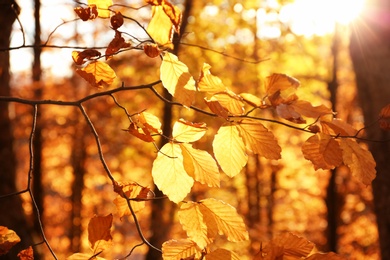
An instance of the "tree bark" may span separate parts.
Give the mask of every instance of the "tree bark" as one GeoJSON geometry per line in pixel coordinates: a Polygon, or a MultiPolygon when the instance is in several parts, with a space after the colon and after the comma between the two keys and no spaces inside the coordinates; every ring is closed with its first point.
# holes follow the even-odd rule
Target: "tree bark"
{"type": "MultiPolygon", "coordinates": [[[[8,102],[0,102],[0,197],[0,225],[5,226],[15,231],[22,241],[12,248],[8,254],[1,256],[1,259],[16,259],[19,251],[33,244],[30,233],[22,206],[22,201],[19,195],[3,196],[17,192],[15,181],[16,181],[16,161],[15,154],[13,150],[13,138],[11,123],[9,116],[8,102]]],[[[19,12],[19,8],[15,1],[9,0],[0,0],[0,23],[2,27],[0,31],[0,49],[8,49],[10,45],[10,37],[12,30],[12,26],[19,12]]],[[[0,96],[10,96],[10,75],[9,71],[10,65],[10,56],[8,51],[0,51],[0,96]]]]}
{"type": "MultiPolygon", "coordinates": [[[[390,103],[390,24],[389,20],[390,12],[390,1],[380,0],[372,1],[372,6],[366,8],[362,18],[355,23],[352,29],[350,48],[350,52],[355,71],[359,97],[364,116],[365,124],[367,126],[366,133],[366,138],[374,140],[390,140],[390,133],[382,130],[377,125],[372,125],[378,118],[381,108],[390,103]]],[[[377,164],[377,174],[376,179],[372,182],[373,187],[374,203],[378,226],[381,255],[381,259],[390,259],[390,173],[390,141],[384,142],[367,142],[377,164]]]]}

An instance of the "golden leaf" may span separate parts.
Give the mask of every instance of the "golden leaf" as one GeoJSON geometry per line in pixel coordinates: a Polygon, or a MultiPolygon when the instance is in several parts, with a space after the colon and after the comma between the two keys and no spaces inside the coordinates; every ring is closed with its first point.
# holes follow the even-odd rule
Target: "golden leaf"
{"type": "Polygon", "coordinates": [[[333,111],[329,108],[323,105],[317,106],[313,106],[310,102],[301,100],[297,100],[291,104],[291,108],[292,106],[294,110],[295,111],[301,115],[312,118],[318,118],[324,115],[331,115],[333,111]]]}
{"type": "Polygon", "coordinates": [[[241,258],[235,253],[226,249],[221,248],[217,248],[217,249],[209,253],[205,256],[205,260],[240,260],[241,258]]]}
{"type": "Polygon", "coordinates": [[[66,260],[97,260],[104,260],[106,259],[101,257],[95,256],[93,255],[95,254],[76,253],[66,258],[66,260]]]}
{"type": "Polygon", "coordinates": [[[388,131],[390,131],[390,104],[387,105],[381,109],[379,116],[379,125],[381,129],[388,131]]]}
{"type": "Polygon", "coordinates": [[[162,132],[161,127],[161,123],[159,120],[159,118],[147,112],[142,112],[142,113],[135,115],[131,117],[132,122],[127,130],[126,128],[125,131],[127,131],[131,134],[139,138],[144,141],[149,142],[153,142],[154,140],[153,136],[151,135],[154,133],[161,134],[162,132]]]}
{"type": "Polygon", "coordinates": [[[210,73],[210,68],[212,67],[208,64],[204,62],[203,66],[198,82],[197,86],[199,91],[203,92],[207,92],[213,94],[217,92],[221,92],[226,90],[226,88],[220,79],[220,78],[215,76],[210,73]]]}
{"type": "Polygon", "coordinates": [[[320,123],[322,127],[322,132],[331,135],[340,135],[349,136],[353,136],[358,132],[352,126],[345,122],[339,119],[333,118],[335,119],[327,120],[323,120],[321,119],[320,123]]]}
{"type": "Polygon", "coordinates": [[[93,86],[99,88],[100,88],[104,85],[111,85],[116,77],[116,75],[113,69],[107,64],[98,60],[87,65],[85,68],[76,70],[77,73],[86,80],[93,86]]]}
{"type": "Polygon", "coordinates": [[[195,242],[188,239],[180,239],[176,240],[171,240],[164,242],[162,246],[163,258],[165,260],[176,260],[185,259],[193,257],[198,257],[198,259],[201,255],[201,251],[200,249],[195,242]]]}
{"type": "Polygon", "coordinates": [[[78,65],[81,65],[85,63],[86,61],[85,59],[89,60],[93,58],[100,57],[101,55],[102,54],[98,51],[93,49],[88,49],[81,52],[79,51],[73,51],[72,53],[72,57],[73,61],[78,65]]]}
{"type": "Polygon", "coordinates": [[[182,104],[187,107],[191,106],[194,100],[195,96],[195,82],[188,70],[188,68],[185,64],[178,60],[178,57],[175,55],[170,53],[166,53],[163,58],[163,60],[160,69],[160,76],[163,86],[167,89],[169,93],[173,96],[182,104]]]}
{"type": "Polygon", "coordinates": [[[15,231],[11,230],[4,226],[0,226],[0,255],[6,254],[13,246],[21,241],[19,237],[16,233],[15,231]]]}
{"type": "Polygon", "coordinates": [[[220,187],[220,178],[218,167],[214,159],[208,152],[201,150],[195,149],[189,144],[182,143],[184,144],[180,144],[181,150],[182,150],[184,167],[189,176],[190,176],[195,180],[210,187],[220,187]]]}
{"type": "Polygon", "coordinates": [[[148,34],[152,37],[154,42],[159,43],[159,44],[169,48],[173,48],[172,41],[173,33],[173,29],[172,31],[173,24],[170,18],[166,13],[163,6],[159,5],[155,6],[152,6],[152,18],[147,28],[147,30],[148,34]]]}
{"type": "Polygon", "coordinates": [[[341,256],[335,253],[331,252],[327,253],[316,253],[304,259],[309,260],[346,260],[347,258],[341,256]]]}
{"type": "Polygon", "coordinates": [[[173,27],[178,34],[180,34],[180,27],[182,19],[182,15],[181,11],[177,6],[173,5],[167,1],[163,1],[163,9],[166,14],[170,19],[172,23],[173,27]]]}
{"type": "Polygon", "coordinates": [[[246,145],[247,149],[268,159],[281,159],[281,148],[279,145],[272,132],[271,132],[265,127],[261,123],[251,120],[243,120],[236,125],[246,145]]]}
{"type": "MultiPolygon", "coordinates": [[[[127,184],[121,185],[122,189],[122,191],[128,198],[132,199],[137,198],[142,191],[145,188],[136,183],[129,183],[127,184]]],[[[116,206],[118,213],[119,217],[121,218],[124,216],[131,215],[131,212],[128,206],[127,201],[126,199],[119,195],[113,201],[116,206]]],[[[136,201],[132,200],[131,199],[130,204],[135,213],[141,210],[145,207],[145,201],[136,201]]]]}
{"type": "Polygon", "coordinates": [[[273,75],[267,77],[266,84],[266,96],[271,96],[277,92],[281,92],[287,90],[291,88],[295,89],[299,87],[300,83],[297,79],[294,78],[284,74],[271,74],[273,75]]]}
{"type": "Polygon", "coordinates": [[[200,204],[195,202],[188,202],[182,204],[178,212],[179,220],[184,230],[187,232],[187,236],[193,241],[202,249],[204,248],[213,241],[213,237],[209,237],[207,224],[204,219],[199,207],[200,204]]]}
{"type": "Polygon", "coordinates": [[[244,101],[254,107],[261,107],[263,104],[261,99],[257,97],[252,94],[248,93],[240,93],[240,95],[243,100],[244,101]]]}
{"type": "Polygon", "coordinates": [[[96,5],[98,9],[98,16],[101,18],[110,18],[110,12],[109,7],[113,5],[113,4],[112,0],[88,0],[88,4],[91,5],[96,5]]]}
{"type": "Polygon", "coordinates": [[[153,163],[152,174],[154,182],[161,191],[173,202],[177,203],[183,200],[190,191],[193,185],[194,181],[186,172],[183,165],[183,157],[180,146],[177,144],[171,143],[167,143],[162,147],[153,163]]]}
{"type": "Polygon", "coordinates": [[[110,247],[112,243],[112,238],[110,233],[110,229],[112,225],[112,222],[113,218],[112,213],[108,215],[103,217],[104,216],[94,216],[94,217],[90,219],[90,221],[88,225],[88,239],[90,243],[92,249],[94,253],[97,253],[106,249],[110,247]]]}
{"type": "Polygon", "coordinates": [[[218,100],[222,107],[226,108],[232,115],[242,115],[244,112],[244,104],[242,101],[241,97],[232,92],[232,91],[227,90],[223,92],[216,94],[213,95],[212,98],[218,100]]]}
{"type": "Polygon", "coordinates": [[[339,143],[328,135],[320,133],[312,136],[306,140],[302,146],[302,150],[304,157],[312,162],[315,169],[316,170],[321,168],[325,170],[329,169],[333,169],[338,166],[342,163],[342,151],[340,148],[339,143]]]}
{"type": "Polygon", "coordinates": [[[223,125],[218,131],[214,138],[213,143],[213,151],[218,163],[222,169],[229,177],[233,177],[240,173],[240,172],[246,164],[248,160],[248,156],[245,152],[245,145],[242,139],[239,135],[239,131],[235,125],[223,125]]]}
{"type": "Polygon", "coordinates": [[[222,201],[210,198],[209,199],[201,200],[199,203],[203,206],[200,206],[200,211],[202,212],[205,222],[209,229],[213,229],[212,224],[215,223],[218,229],[218,232],[225,235],[229,241],[235,242],[248,240],[249,236],[246,227],[242,218],[237,212],[235,208],[228,204],[222,201]]]}
{"type": "Polygon", "coordinates": [[[220,117],[221,117],[227,120],[229,116],[229,112],[226,108],[222,106],[218,100],[214,97],[210,97],[212,98],[209,100],[206,98],[204,99],[206,104],[210,109],[211,111],[220,117]]]}
{"type": "Polygon", "coordinates": [[[376,172],[375,167],[376,167],[376,163],[371,153],[360,146],[356,141],[351,139],[343,138],[340,142],[340,146],[342,150],[344,164],[350,168],[352,175],[364,184],[369,185],[376,176],[376,172]]]}
{"type": "Polygon", "coordinates": [[[19,257],[19,260],[33,260],[34,258],[34,253],[32,247],[30,246],[31,247],[26,248],[28,249],[22,250],[18,253],[17,257],[19,257]]]}
{"type": "Polygon", "coordinates": [[[199,124],[192,123],[184,120],[185,119],[181,119],[177,121],[176,121],[173,126],[172,136],[175,141],[182,142],[194,142],[198,140],[202,137],[203,137],[207,130],[206,124],[203,123],[199,124]]]}

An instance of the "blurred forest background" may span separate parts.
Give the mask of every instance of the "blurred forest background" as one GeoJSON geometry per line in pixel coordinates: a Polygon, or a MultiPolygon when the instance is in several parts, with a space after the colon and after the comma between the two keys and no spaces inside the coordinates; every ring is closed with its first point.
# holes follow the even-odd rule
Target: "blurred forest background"
{"type": "MultiPolygon", "coordinates": [[[[192,75],[196,78],[205,61],[212,66],[212,72],[232,89],[257,95],[266,78],[273,73],[285,73],[298,79],[301,83],[299,97],[316,105],[324,104],[334,109],[339,117],[359,129],[364,127],[364,109],[358,99],[354,69],[350,56],[350,38],[352,25],[331,19],[332,10],[317,19],[330,19],[326,29],[309,20],[322,12],[315,13],[306,20],[298,21],[305,13],[294,16],[289,15],[295,1],[250,0],[246,1],[217,0],[207,1],[176,0],[171,2],[183,9],[183,31],[177,51],[179,57],[189,68],[192,75]],[[310,25],[304,30],[302,24],[310,25]]],[[[300,146],[309,137],[304,133],[278,125],[269,125],[283,148],[281,161],[271,161],[252,156],[244,172],[232,179],[223,175],[220,189],[212,189],[199,184],[194,186],[190,195],[193,201],[209,197],[222,199],[235,207],[244,218],[250,233],[250,242],[237,245],[223,244],[248,260],[266,242],[281,232],[289,231],[313,241],[321,251],[333,251],[351,259],[380,259],[380,250],[372,187],[363,185],[351,177],[347,168],[340,167],[332,171],[315,171],[311,163],[303,158],[300,146]]],[[[46,237],[60,260],[76,252],[88,252],[87,225],[93,214],[104,215],[117,212],[113,203],[116,196],[100,162],[94,137],[80,112],[74,106],[40,105],[34,142],[34,170],[31,184],[46,237]]],[[[103,19],[93,22],[75,21],[76,16],[73,10],[78,4],[72,1],[50,0],[19,0],[22,29],[17,21],[13,23],[10,46],[10,92],[1,92],[1,96],[11,96],[24,99],[74,101],[99,91],[89,86],[74,70],[72,51],[79,47],[106,47],[113,37],[113,33],[103,19]],[[35,47],[43,44],[52,47],[35,47]]],[[[12,140],[15,158],[2,154],[0,178],[0,225],[12,227],[23,238],[29,237],[36,242],[42,241],[38,216],[28,193],[10,197],[3,196],[13,192],[25,190],[29,183],[29,142],[33,117],[32,106],[15,102],[0,102],[3,120],[1,125],[2,145],[12,140]],[[5,171],[15,171],[15,187],[8,185],[13,182],[12,176],[3,176],[5,171]],[[6,135],[5,116],[11,120],[11,132],[6,135]]],[[[98,132],[107,164],[117,180],[131,180],[152,188],[151,167],[156,154],[155,148],[121,130],[128,128],[128,118],[111,97],[107,96],[85,102],[85,107],[98,132]]],[[[144,52],[133,50],[121,53],[109,62],[119,77],[111,87],[132,86],[150,83],[159,79],[159,58],[151,59],[144,52]]],[[[178,224],[174,206],[166,200],[158,218],[152,214],[152,201],[138,215],[145,236],[149,238],[156,234],[156,222],[164,231],[153,242],[158,244],[168,239],[184,237],[185,233],[178,224]]],[[[132,114],[146,110],[162,117],[164,103],[145,89],[115,93],[116,100],[132,114]]],[[[103,256],[108,258],[122,257],[140,241],[132,217],[114,221],[113,236],[113,248],[103,256]]],[[[178,108],[173,108],[172,117],[207,123],[210,132],[197,145],[211,152],[213,126],[220,125],[220,120],[178,108]]],[[[146,4],[142,1],[118,1],[114,4],[124,4],[116,9],[146,26],[150,19],[150,7],[132,9],[146,4]]],[[[123,30],[132,36],[134,41],[148,37],[135,23],[126,19],[123,30]]],[[[144,259],[148,254],[148,246],[142,246],[133,251],[131,259],[144,259]]],[[[52,258],[44,245],[33,247],[44,260],[52,258]]],[[[30,245],[27,239],[21,240],[21,249],[30,245]]],[[[1,48],[6,49],[7,40],[2,35],[1,48]]],[[[13,1],[1,0],[2,6],[13,1]]]]}

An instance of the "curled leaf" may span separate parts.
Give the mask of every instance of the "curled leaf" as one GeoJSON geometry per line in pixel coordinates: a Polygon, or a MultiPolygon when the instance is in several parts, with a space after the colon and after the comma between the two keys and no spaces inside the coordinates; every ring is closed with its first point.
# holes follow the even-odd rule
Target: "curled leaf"
{"type": "Polygon", "coordinates": [[[0,255],[3,255],[7,253],[13,246],[21,241],[19,237],[16,233],[15,231],[11,230],[4,226],[0,226],[0,255]]]}
{"type": "Polygon", "coordinates": [[[124,22],[124,20],[122,14],[119,12],[115,13],[110,19],[110,22],[113,29],[115,30],[122,26],[124,22]]]}
{"type": "Polygon", "coordinates": [[[78,7],[74,8],[75,13],[79,16],[78,17],[84,21],[93,20],[97,18],[98,16],[98,12],[97,7],[95,4],[91,4],[86,7],[78,7]]]}
{"type": "Polygon", "coordinates": [[[114,39],[110,42],[107,48],[105,53],[106,55],[106,59],[108,59],[113,55],[119,51],[120,49],[129,47],[132,45],[128,43],[127,43],[123,37],[122,37],[120,32],[116,30],[114,39]]]}
{"type": "Polygon", "coordinates": [[[97,58],[101,56],[101,54],[99,51],[92,49],[88,49],[81,52],[79,51],[73,51],[72,54],[72,58],[74,62],[78,65],[81,65],[85,63],[87,61],[85,60],[90,60],[94,58],[97,58]]]}
{"type": "Polygon", "coordinates": [[[114,80],[116,77],[116,75],[113,69],[107,64],[98,60],[87,65],[85,68],[76,70],[77,73],[86,80],[93,86],[99,88],[112,84],[114,80]]]}
{"type": "Polygon", "coordinates": [[[110,16],[110,12],[109,7],[113,5],[113,4],[112,0],[88,0],[88,4],[91,5],[96,5],[98,10],[98,16],[101,18],[109,18],[110,16]]]}
{"type": "Polygon", "coordinates": [[[160,55],[161,51],[158,46],[157,44],[153,43],[148,43],[144,45],[143,48],[146,55],[152,58],[154,58],[160,55]]]}

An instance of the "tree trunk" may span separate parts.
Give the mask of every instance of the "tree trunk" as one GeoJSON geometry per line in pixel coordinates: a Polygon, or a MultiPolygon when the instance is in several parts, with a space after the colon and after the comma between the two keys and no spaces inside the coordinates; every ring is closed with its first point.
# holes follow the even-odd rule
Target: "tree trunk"
{"type": "MultiPolygon", "coordinates": [[[[381,108],[390,103],[390,24],[389,20],[390,12],[390,1],[380,0],[372,1],[372,8],[367,8],[361,19],[354,24],[352,31],[350,47],[350,52],[356,75],[357,87],[366,126],[366,138],[376,140],[390,140],[390,133],[382,130],[376,125],[370,125],[378,119],[381,108]]],[[[382,259],[390,259],[390,173],[390,141],[385,142],[369,142],[368,144],[371,151],[377,164],[377,175],[372,184],[373,188],[374,202],[379,234],[379,239],[382,259]]]]}
{"type": "MultiPolygon", "coordinates": [[[[22,201],[19,195],[3,196],[17,192],[15,181],[16,181],[16,161],[15,154],[13,150],[13,137],[11,125],[11,121],[9,117],[8,102],[0,102],[0,197],[0,225],[5,226],[15,231],[22,240],[7,254],[2,256],[1,259],[16,259],[19,251],[33,244],[32,240],[22,206],[22,201]]],[[[0,0],[0,23],[2,27],[0,31],[0,49],[7,49],[10,45],[10,37],[13,24],[19,12],[19,8],[14,0],[0,0]]],[[[10,75],[9,70],[10,64],[8,51],[0,51],[0,96],[10,96],[10,75]]]]}

